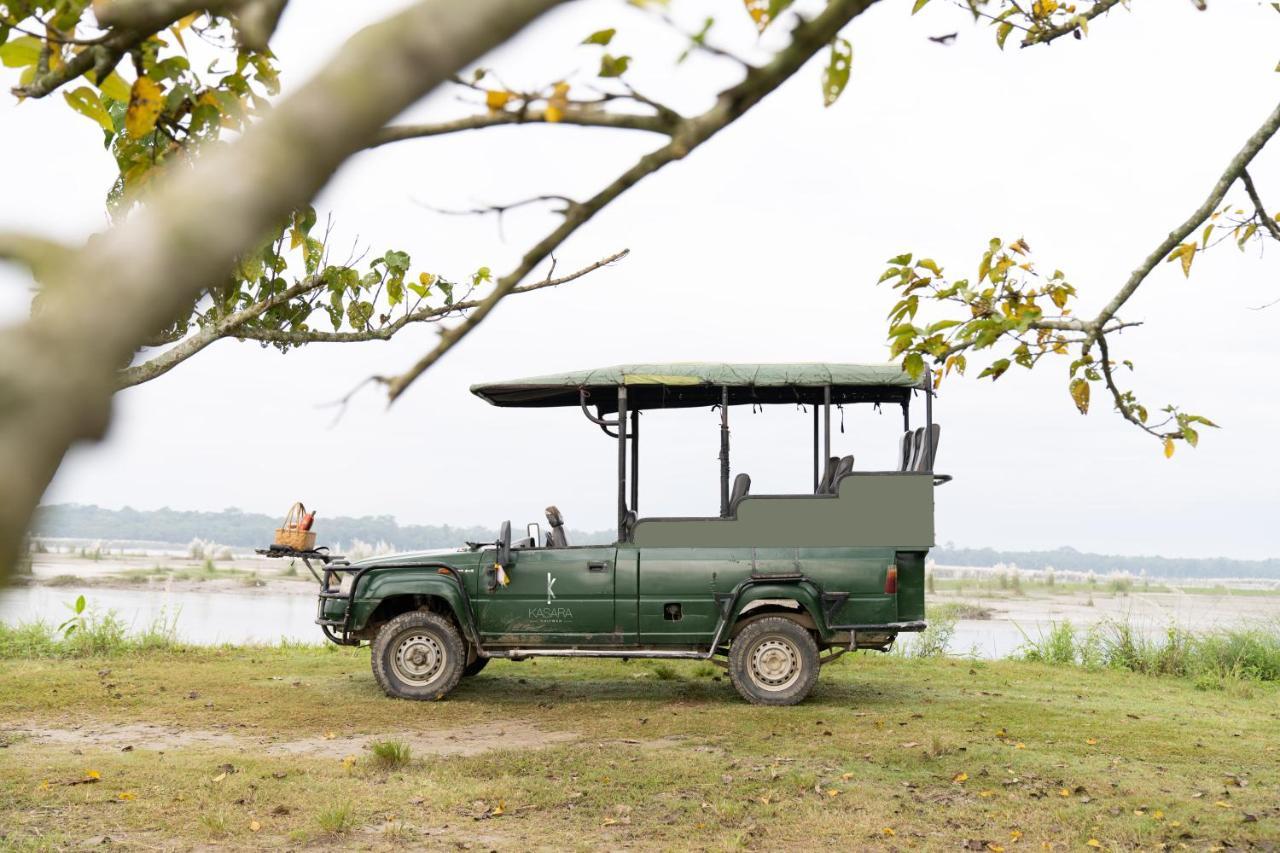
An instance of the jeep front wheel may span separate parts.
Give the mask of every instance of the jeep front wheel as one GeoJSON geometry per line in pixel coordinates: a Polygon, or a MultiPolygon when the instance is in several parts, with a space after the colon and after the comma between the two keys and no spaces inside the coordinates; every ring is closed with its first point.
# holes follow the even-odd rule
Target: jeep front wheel
{"type": "Polygon", "coordinates": [[[818,648],[810,632],[793,620],[783,617],[766,617],[750,623],[735,636],[729,650],[729,672],[732,682],[742,697],[753,704],[770,705],[794,705],[807,697],[817,679],[820,666],[818,648]]]}
{"type": "Polygon", "coordinates": [[[453,624],[446,617],[427,611],[413,611],[400,615],[383,625],[372,643],[371,662],[374,678],[390,697],[420,700],[437,700],[442,698],[458,684],[466,663],[465,646],[453,624]]]}

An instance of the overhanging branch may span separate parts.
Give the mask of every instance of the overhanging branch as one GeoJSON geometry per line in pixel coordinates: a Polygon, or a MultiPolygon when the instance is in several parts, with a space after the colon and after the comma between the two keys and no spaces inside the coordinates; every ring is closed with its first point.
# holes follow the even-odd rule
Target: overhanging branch
{"type": "Polygon", "coordinates": [[[513,291],[544,259],[597,213],[632,186],[672,162],[681,159],[734,121],[789,78],[837,35],[844,26],[874,4],[878,0],[832,0],[821,13],[809,21],[801,20],[791,33],[791,42],[766,65],[748,69],[742,81],[721,93],[712,107],[701,115],[680,120],[669,143],[647,154],[589,199],[567,210],[562,223],[528,251],[514,270],[500,279],[495,290],[458,324],[442,331],[438,345],[401,375],[378,378],[388,389],[389,398],[392,403],[420,376],[485,319],[503,298],[513,291]]]}

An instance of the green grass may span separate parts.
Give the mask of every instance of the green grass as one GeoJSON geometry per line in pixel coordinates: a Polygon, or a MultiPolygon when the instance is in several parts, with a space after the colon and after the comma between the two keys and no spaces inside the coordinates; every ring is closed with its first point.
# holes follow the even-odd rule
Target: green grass
{"type": "Polygon", "coordinates": [[[679,678],[657,679],[647,665],[609,661],[496,661],[440,704],[388,700],[371,679],[366,650],[299,648],[171,649],[106,656],[11,658],[0,668],[0,847],[59,849],[105,834],[124,847],[261,849],[333,846],[338,835],[366,849],[408,846],[493,848],[840,849],[980,849],[988,843],[1017,849],[1084,849],[1091,838],[1108,849],[1263,847],[1280,836],[1279,685],[1255,681],[1248,693],[1205,692],[1190,678],[1149,678],[1113,668],[1089,670],[1037,663],[849,654],[825,668],[810,700],[791,708],[754,707],[741,702],[727,682],[698,676],[700,662],[664,662],[679,678]],[[363,744],[399,740],[415,758],[391,770],[357,759],[363,744]],[[488,736],[491,748],[470,754],[438,750],[488,736]],[[561,740],[538,742],[537,733],[560,733],[561,740]],[[305,751],[281,748],[295,741],[313,744],[305,751]],[[92,770],[96,783],[69,785],[92,770]]]}
{"type": "Polygon", "coordinates": [[[371,752],[374,765],[380,769],[389,770],[397,769],[409,763],[411,756],[411,747],[403,741],[395,740],[375,741],[369,747],[371,752]]]}
{"type": "Polygon", "coordinates": [[[0,622],[0,660],[18,660],[34,658],[82,658],[98,656],[113,656],[160,651],[174,651],[180,648],[176,640],[176,616],[163,615],[141,631],[132,631],[114,612],[98,613],[90,608],[77,621],[76,630],[66,634],[43,620],[11,626],[0,622]]]}
{"type": "Polygon", "coordinates": [[[1228,681],[1280,681],[1280,630],[1267,627],[1226,629],[1199,635],[1171,626],[1162,635],[1150,636],[1137,630],[1127,622],[1105,621],[1083,631],[1065,621],[1053,625],[1048,632],[1034,638],[1023,634],[1027,641],[1021,655],[1025,660],[1061,665],[1076,665],[1091,668],[1106,667],[1150,675],[1161,675],[1195,679],[1201,686],[1220,685],[1228,681]]]}

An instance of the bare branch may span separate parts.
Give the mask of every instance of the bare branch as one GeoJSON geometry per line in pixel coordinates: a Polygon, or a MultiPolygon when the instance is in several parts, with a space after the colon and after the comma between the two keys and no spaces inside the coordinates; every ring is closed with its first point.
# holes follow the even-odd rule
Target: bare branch
{"type": "Polygon", "coordinates": [[[1211,215],[1222,201],[1230,187],[1243,173],[1253,159],[1280,128],[1280,105],[1276,106],[1264,122],[1249,138],[1241,149],[1232,159],[1213,187],[1209,195],[1193,213],[1161,242],[1153,252],[1148,255],[1111,300],[1106,304],[1093,321],[1095,329],[1090,335],[1086,345],[1097,337],[1098,331],[1113,317],[1144,281],[1154,268],[1166,258],[1172,250],[1180,244],[1211,215]]]}
{"type": "Polygon", "coordinates": [[[1267,211],[1265,206],[1261,200],[1259,194],[1247,169],[1241,169],[1241,180],[1258,216],[1261,220],[1266,231],[1276,240],[1280,240],[1280,227],[1275,220],[1267,211]]]}
{"type": "Polygon", "coordinates": [[[112,0],[95,4],[95,14],[101,26],[140,34],[144,37],[161,30],[187,15],[201,11],[207,11],[215,15],[234,15],[237,41],[242,48],[258,51],[265,50],[288,0],[112,0]]]}
{"type": "Polygon", "coordinates": [[[425,208],[435,213],[451,216],[469,216],[496,215],[500,217],[508,211],[522,207],[551,202],[562,202],[565,206],[562,210],[557,212],[563,213],[579,203],[568,196],[556,194],[545,194],[500,205],[496,204],[473,208],[465,209],[439,208],[422,202],[415,202],[425,208]]]}
{"type": "Polygon", "coordinates": [[[393,142],[442,135],[470,130],[517,124],[533,124],[537,123],[636,130],[668,135],[674,131],[674,123],[661,115],[642,115],[627,113],[612,113],[596,109],[574,108],[570,106],[556,122],[548,122],[545,109],[527,109],[521,112],[502,111],[476,115],[450,121],[422,124],[391,125],[383,130],[369,147],[373,148],[393,142]]]}
{"type": "Polygon", "coordinates": [[[878,0],[832,0],[822,12],[810,21],[801,20],[791,33],[791,42],[763,67],[749,69],[741,82],[721,93],[712,107],[701,115],[681,120],[669,143],[646,155],[591,198],[568,210],[562,223],[528,251],[514,270],[499,280],[496,289],[462,321],[442,332],[437,346],[401,375],[382,379],[392,403],[421,375],[480,323],[533,269],[593,216],[632,186],[670,163],[680,159],[734,121],[789,78],[837,35],[844,26],[874,4],[878,0]]]}

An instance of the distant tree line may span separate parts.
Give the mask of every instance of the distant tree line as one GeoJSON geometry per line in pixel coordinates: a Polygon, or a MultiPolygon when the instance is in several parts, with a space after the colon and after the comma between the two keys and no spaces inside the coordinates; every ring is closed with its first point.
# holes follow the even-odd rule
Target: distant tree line
{"type": "MultiPolygon", "coordinates": [[[[32,532],[37,536],[99,540],[141,540],[184,545],[197,538],[239,548],[267,547],[280,518],[233,508],[217,512],[164,509],[143,511],[127,507],[117,510],[90,505],[62,504],[39,507],[32,532]]],[[[316,524],[320,542],[343,547],[357,540],[373,544],[384,542],[402,550],[459,546],[466,541],[495,541],[498,532],[493,528],[481,526],[458,527],[447,525],[400,525],[391,515],[359,517],[320,516],[316,524]]],[[[609,532],[587,533],[571,530],[568,535],[572,543],[611,542],[615,537],[609,532]]],[[[523,535],[521,528],[512,532],[517,538],[523,535]]]]}
{"type": "Polygon", "coordinates": [[[1231,577],[1280,578],[1280,559],[1252,561],[1216,557],[1210,558],[1175,558],[1156,556],[1129,556],[1088,553],[1066,546],[1050,551],[1003,551],[990,548],[935,548],[930,555],[939,565],[988,567],[1000,564],[1016,566],[1021,569],[1040,570],[1051,568],[1058,570],[1106,573],[1116,572],[1173,578],[1202,578],[1231,577]]]}

